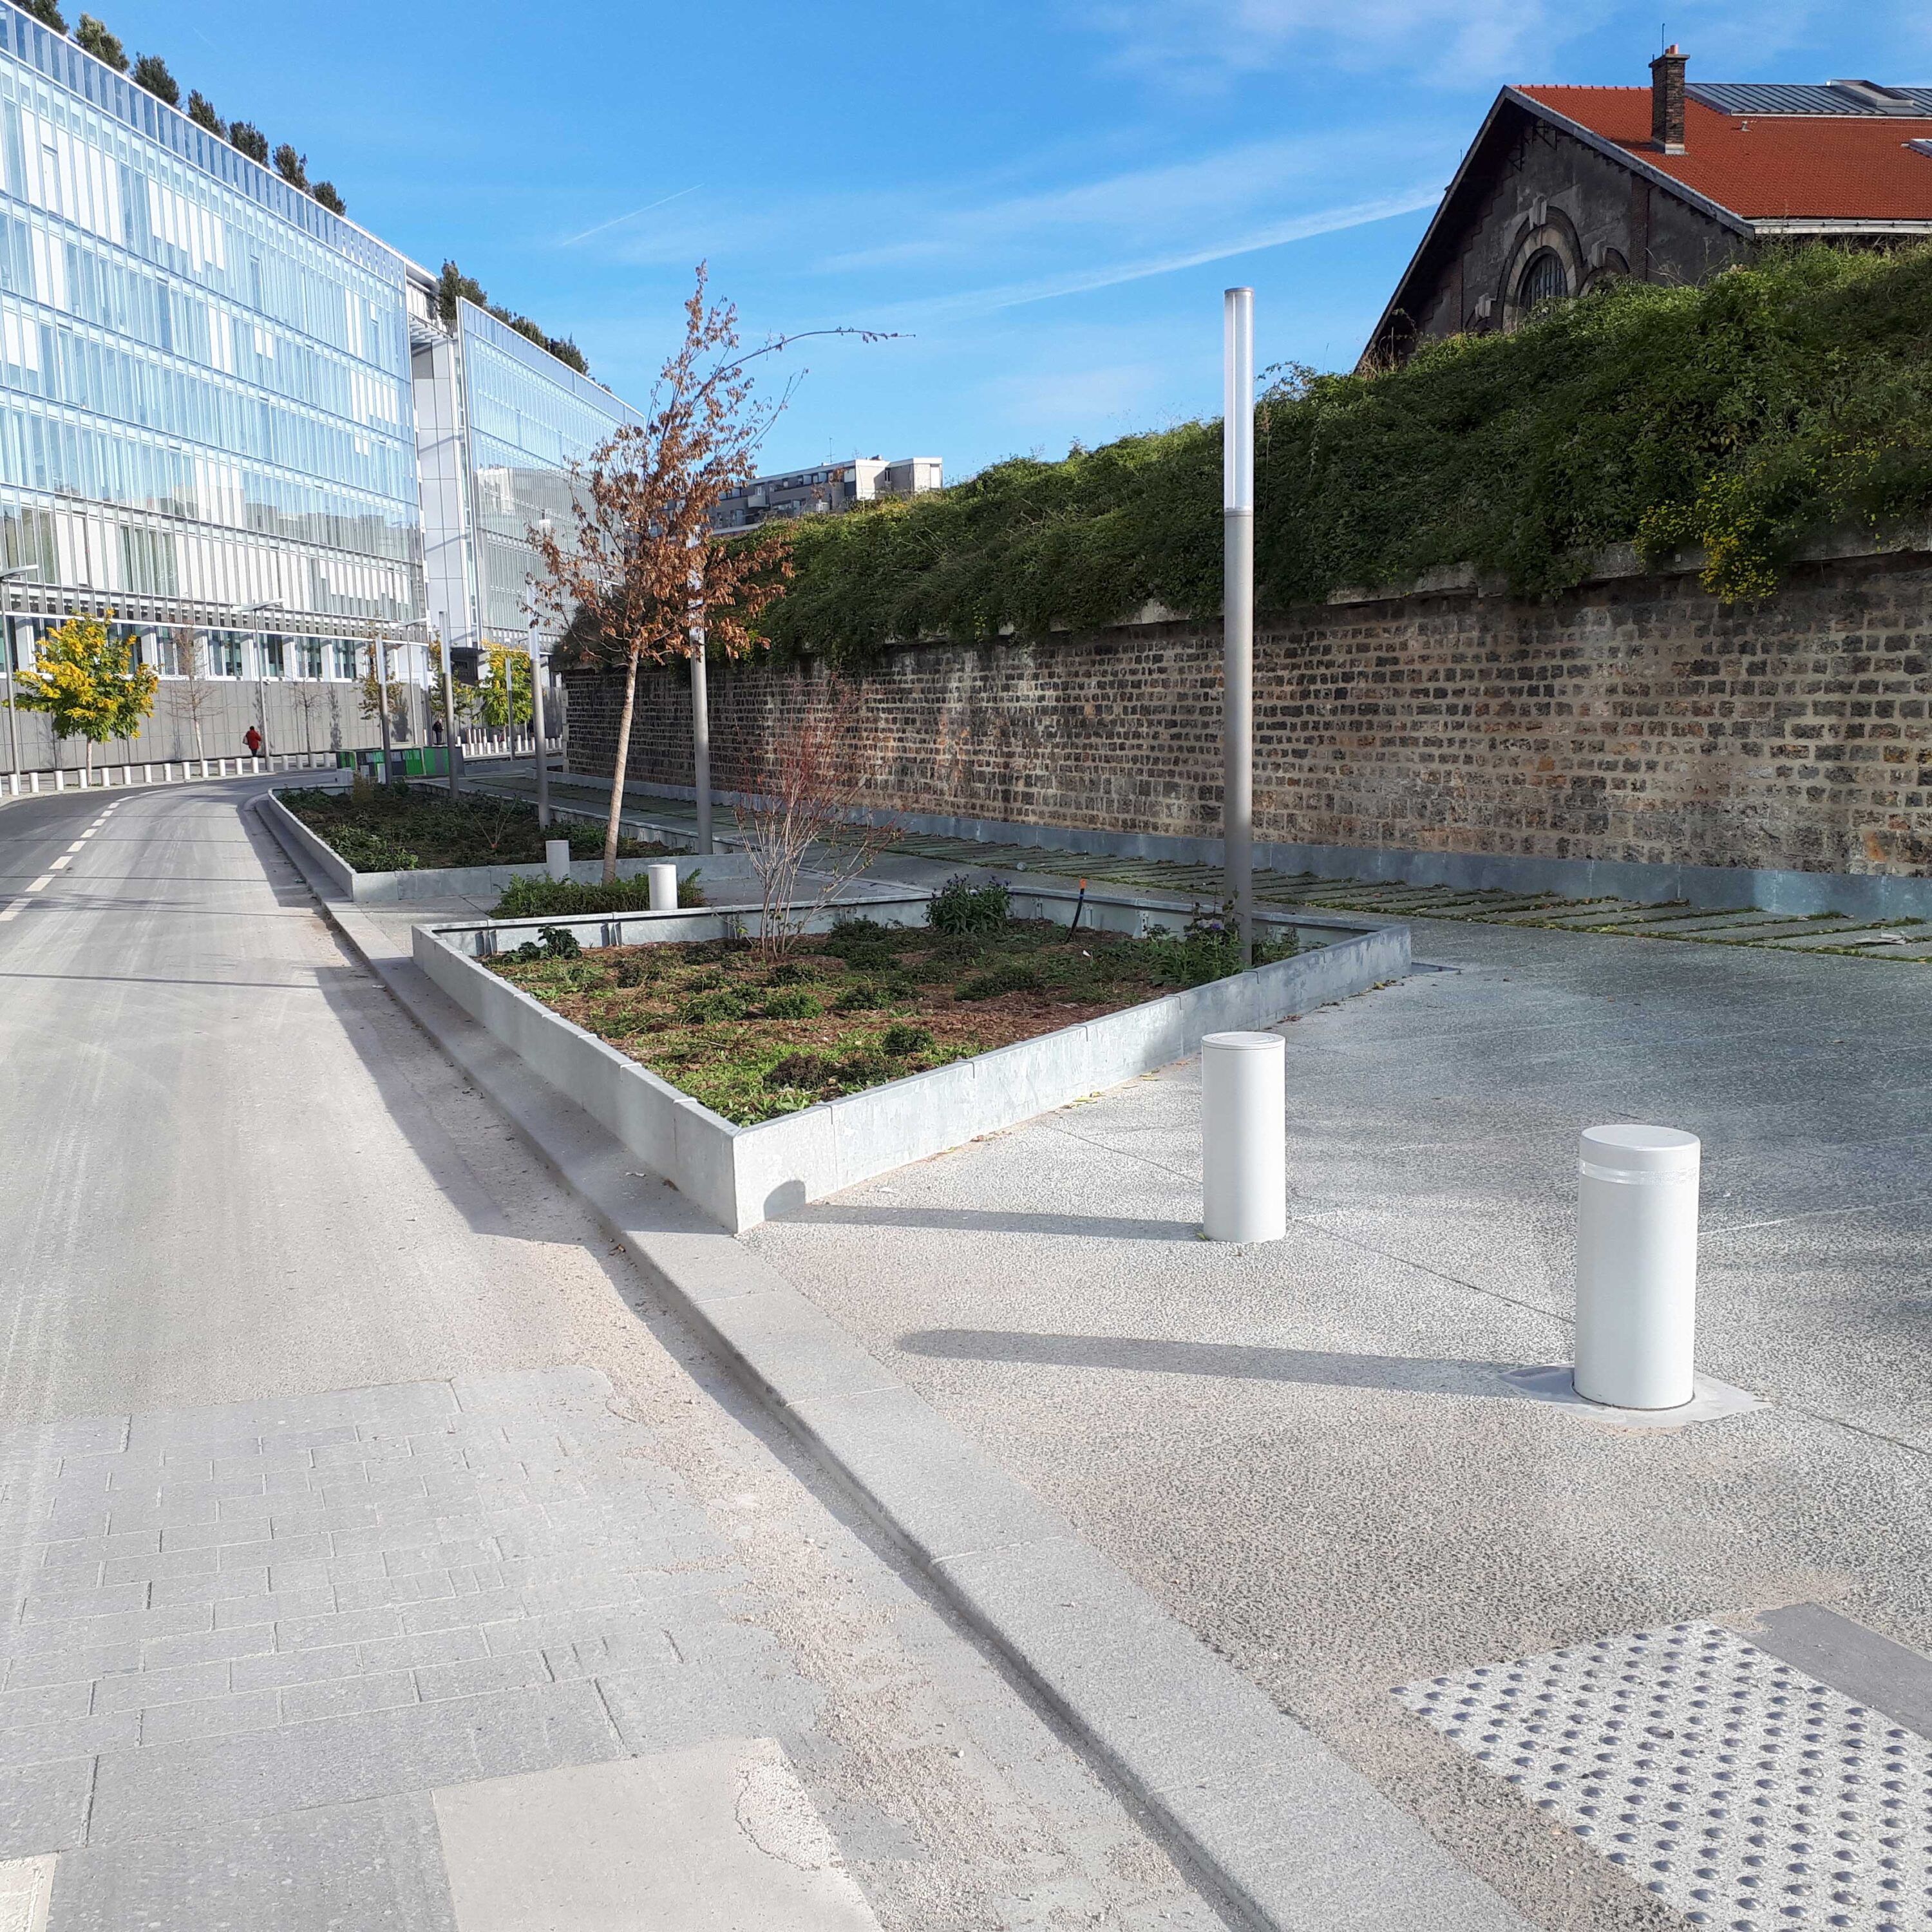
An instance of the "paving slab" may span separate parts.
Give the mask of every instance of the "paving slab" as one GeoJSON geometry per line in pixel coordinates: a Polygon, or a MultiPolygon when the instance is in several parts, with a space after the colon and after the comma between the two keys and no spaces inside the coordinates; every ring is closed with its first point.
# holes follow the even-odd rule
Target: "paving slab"
{"type": "MultiPolygon", "coordinates": [[[[1751,947],[1632,946],[1618,936],[1418,923],[1417,957],[1449,969],[1286,1026],[1290,1226],[1282,1242],[1231,1249],[1191,1238],[1200,1203],[1198,1081],[1181,1068],[774,1221],[746,1241],[1072,1526],[1535,1922],[1592,1931],[1682,1923],[1686,1898],[1655,1892],[1404,1708],[1393,1690],[1694,1622],[1775,1646],[1792,1605],[1810,1604],[1906,1654],[1932,1652],[1932,1486],[1924,1270],[1932,1097],[1922,1072],[1932,994],[1912,979],[1751,947]],[[1570,1353],[1575,1142],[1580,1127],[1622,1117],[1691,1124],[1706,1140],[1700,1361],[1708,1378],[1745,1396],[1670,1426],[1538,1401],[1570,1353]]],[[[1829,1687],[1830,1658],[1792,1664],[1829,1687]]]]}
{"type": "MultiPolygon", "coordinates": [[[[10,1136],[0,1237],[0,1862],[52,1859],[52,1931],[376,1926],[456,1932],[431,1791],[748,1738],[776,1738],[884,1932],[977,1932],[990,1924],[1216,1927],[1223,1914],[1162,1837],[697,1336],[500,1111],[440,1054],[323,921],[308,889],[254,828],[246,782],[128,799],[55,885],[0,928],[0,1111],[10,1136]]],[[[0,871],[69,843],[80,799],[10,805],[0,825],[0,871]]],[[[729,1300],[756,1266],[716,1235],[693,1250],[700,1292],[729,1300]]]]}

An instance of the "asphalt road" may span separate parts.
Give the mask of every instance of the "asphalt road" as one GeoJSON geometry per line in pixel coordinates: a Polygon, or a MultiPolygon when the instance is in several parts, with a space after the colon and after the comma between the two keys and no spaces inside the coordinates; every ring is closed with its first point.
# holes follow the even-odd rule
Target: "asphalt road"
{"type": "Polygon", "coordinates": [[[506,1876],[504,1828],[476,1820],[544,1820],[579,1832],[598,1806],[636,1844],[653,1790],[676,1796],[670,1847],[718,1846],[722,1870],[747,1872],[769,1852],[800,1887],[798,1926],[1216,1926],[1169,1861],[1064,1743],[871,1544],[749,1399],[722,1379],[585,1214],[362,970],[244,807],[266,780],[24,800],[0,808],[0,1894],[51,1870],[50,1931],[147,1927],[396,1925],[475,1932],[494,1916],[506,1888],[568,1867],[574,1910],[651,1880],[650,1858],[602,1874],[576,1841],[529,1822],[533,1864],[506,1876]]]}

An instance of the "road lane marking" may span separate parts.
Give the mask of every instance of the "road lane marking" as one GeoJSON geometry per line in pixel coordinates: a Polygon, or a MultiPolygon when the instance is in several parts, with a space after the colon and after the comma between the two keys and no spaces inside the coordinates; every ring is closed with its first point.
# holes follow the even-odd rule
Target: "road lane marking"
{"type": "Polygon", "coordinates": [[[24,910],[24,900],[16,900],[9,903],[4,910],[0,910],[0,922],[5,922],[16,918],[24,910]]]}
{"type": "Polygon", "coordinates": [[[70,857],[64,855],[50,862],[50,872],[57,872],[70,866],[72,862],[70,857]]]}
{"type": "Polygon", "coordinates": [[[28,893],[38,893],[53,882],[53,874],[50,872],[30,883],[25,890],[28,893]]]}
{"type": "Polygon", "coordinates": [[[80,851],[84,849],[84,838],[92,834],[83,834],[83,840],[74,842],[67,850],[70,854],[80,851]]]}

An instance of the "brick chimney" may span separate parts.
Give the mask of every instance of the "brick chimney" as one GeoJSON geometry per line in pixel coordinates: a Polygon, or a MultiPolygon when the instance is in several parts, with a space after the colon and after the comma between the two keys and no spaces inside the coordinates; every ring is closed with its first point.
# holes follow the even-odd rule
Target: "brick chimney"
{"type": "Polygon", "coordinates": [[[1685,151],[1685,74],[1687,60],[1674,43],[1650,63],[1652,77],[1652,142],[1666,154],[1683,154],[1685,151]]]}

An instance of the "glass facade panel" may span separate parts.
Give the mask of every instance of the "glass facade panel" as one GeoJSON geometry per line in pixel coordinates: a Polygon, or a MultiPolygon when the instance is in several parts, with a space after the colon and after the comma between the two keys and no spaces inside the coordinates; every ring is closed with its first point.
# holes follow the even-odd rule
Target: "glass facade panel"
{"type": "Polygon", "coordinates": [[[567,528],[571,500],[568,472],[621,427],[642,421],[637,412],[608,391],[579,374],[482,310],[465,302],[460,308],[460,351],[467,434],[470,517],[475,534],[481,625],[484,634],[505,640],[523,636],[529,620],[525,586],[536,565],[526,532],[546,515],[567,528]]]}
{"type": "Polygon", "coordinates": [[[0,0],[0,556],[37,568],[37,584],[119,603],[236,609],[272,598],[296,617],[409,619],[418,615],[419,538],[404,260],[0,0]]]}

